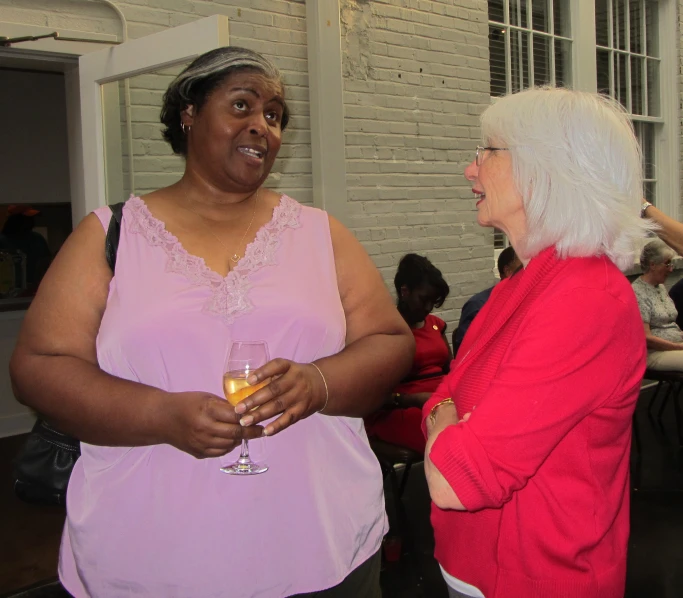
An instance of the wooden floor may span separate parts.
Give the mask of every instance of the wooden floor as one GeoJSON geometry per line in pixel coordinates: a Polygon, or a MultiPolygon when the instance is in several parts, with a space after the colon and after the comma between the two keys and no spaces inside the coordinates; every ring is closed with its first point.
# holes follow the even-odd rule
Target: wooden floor
{"type": "Polygon", "coordinates": [[[47,580],[56,578],[58,551],[65,514],[65,509],[58,507],[45,507],[26,504],[16,498],[13,492],[12,461],[18,450],[25,440],[25,435],[0,439],[0,539],[0,597],[47,580]]]}

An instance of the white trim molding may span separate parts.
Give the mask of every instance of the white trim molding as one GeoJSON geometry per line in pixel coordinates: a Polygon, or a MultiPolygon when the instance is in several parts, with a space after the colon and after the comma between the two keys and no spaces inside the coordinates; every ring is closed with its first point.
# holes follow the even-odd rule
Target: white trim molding
{"type": "Polygon", "coordinates": [[[340,14],[339,0],[306,1],[311,136],[313,191],[314,205],[325,210],[343,223],[347,225],[347,191],[345,153],[344,112],[340,14]]]}

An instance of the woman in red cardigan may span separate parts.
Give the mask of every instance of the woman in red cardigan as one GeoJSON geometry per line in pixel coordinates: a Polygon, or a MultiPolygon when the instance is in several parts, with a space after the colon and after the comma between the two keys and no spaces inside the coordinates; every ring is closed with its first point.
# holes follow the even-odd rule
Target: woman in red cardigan
{"type": "Polygon", "coordinates": [[[620,271],[634,264],[634,244],[650,226],[639,215],[642,192],[640,152],[628,117],[617,104],[599,95],[562,89],[533,89],[503,98],[486,110],[482,117],[483,145],[464,172],[477,199],[478,223],[504,231],[525,268],[498,285],[467,333],[449,374],[423,409],[423,426],[427,439],[425,468],[433,504],[432,519],[436,541],[436,555],[452,596],[496,598],[623,598],[629,525],[629,463],[632,416],[645,366],[646,345],[637,303],[629,283],[620,271]]]}

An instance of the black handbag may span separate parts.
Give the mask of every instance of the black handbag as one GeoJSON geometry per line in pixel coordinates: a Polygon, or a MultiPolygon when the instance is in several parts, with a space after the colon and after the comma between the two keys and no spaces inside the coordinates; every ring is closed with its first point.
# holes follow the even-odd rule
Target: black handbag
{"type": "MultiPolygon", "coordinates": [[[[14,460],[14,490],[17,497],[26,502],[35,504],[64,506],[66,502],[66,494],[68,483],[74,464],[80,456],[80,441],[55,429],[43,419],[38,418],[25,443],[14,460]]],[[[112,214],[106,236],[105,245],[105,256],[113,273],[115,267],[124,202],[110,206],[112,214]]]]}

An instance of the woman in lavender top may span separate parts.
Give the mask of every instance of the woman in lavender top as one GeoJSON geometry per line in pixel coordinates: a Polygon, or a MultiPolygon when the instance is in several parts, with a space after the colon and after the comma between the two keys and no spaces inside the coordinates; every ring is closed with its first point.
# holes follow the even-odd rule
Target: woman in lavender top
{"type": "Polygon", "coordinates": [[[354,236],[331,216],[263,187],[278,153],[289,117],[281,75],[269,60],[249,50],[227,46],[199,57],[180,74],[166,92],[161,116],[166,140],[185,161],[185,173],[177,183],[125,203],[115,274],[111,272],[104,257],[104,240],[111,213],[105,206],[84,219],[58,254],[27,314],[10,367],[17,396],[63,430],[82,439],[82,455],[71,474],[59,570],[63,586],[76,597],[282,597],[315,592],[317,596],[378,597],[379,548],[386,529],[381,474],[366,438],[361,417],[375,410],[412,365],[413,337],[395,308],[377,270],[354,236]],[[223,397],[221,375],[232,340],[265,340],[273,359],[254,373],[268,384],[235,410],[223,397]],[[219,468],[236,460],[242,439],[252,439],[253,451],[265,442],[270,471],[246,478],[221,474],[219,468]]]}

